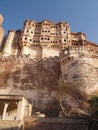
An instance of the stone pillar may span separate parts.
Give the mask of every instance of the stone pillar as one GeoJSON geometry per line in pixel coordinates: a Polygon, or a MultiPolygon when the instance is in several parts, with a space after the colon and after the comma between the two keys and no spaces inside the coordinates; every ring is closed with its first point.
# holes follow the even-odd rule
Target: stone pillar
{"type": "Polygon", "coordinates": [[[0,48],[1,46],[4,35],[4,30],[2,26],[3,20],[4,19],[2,15],[0,13],[0,48]]]}
{"type": "Polygon", "coordinates": [[[7,109],[9,104],[7,103],[5,103],[3,112],[2,119],[3,120],[7,119],[5,118],[7,109]]]}
{"type": "Polygon", "coordinates": [[[11,30],[8,32],[8,34],[5,44],[3,52],[3,56],[6,56],[4,57],[9,56],[11,55],[12,48],[12,44],[14,39],[15,33],[15,31],[11,30]]]}
{"type": "Polygon", "coordinates": [[[19,101],[18,104],[17,111],[16,120],[22,120],[24,116],[25,108],[25,102],[23,101],[19,101]]]}

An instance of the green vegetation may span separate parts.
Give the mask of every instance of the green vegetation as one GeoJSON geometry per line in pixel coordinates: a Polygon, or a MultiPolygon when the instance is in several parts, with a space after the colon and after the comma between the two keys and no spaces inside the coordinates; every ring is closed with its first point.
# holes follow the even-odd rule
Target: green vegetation
{"type": "Polygon", "coordinates": [[[94,96],[89,100],[90,108],[91,119],[90,126],[90,130],[94,130],[98,129],[97,126],[98,128],[98,96],[94,96]]]}
{"type": "Polygon", "coordinates": [[[85,111],[88,106],[87,105],[87,98],[85,92],[83,90],[82,83],[77,82],[75,83],[67,82],[59,81],[58,84],[58,99],[61,110],[61,112],[60,112],[63,117],[76,116],[87,116],[87,113],[85,111]]]}
{"type": "Polygon", "coordinates": [[[89,101],[90,107],[90,111],[93,119],[94,119],[98,120],[98,96],[93,96],[89,101]]]}
{"type": "Polygon", "coordinates": [[[47,103],[49,104],[47,104],[44,112],[47,118],[48,117],[58,117],[59,116],[60,108],[59,103],[56,99],[53,101],[47,103]]]}
{"type": "Polygon", "coordinates": [[[59,81],[58,84],[58,98],[60,107],[63,115],[64,115],[65,111],[65,107],[63,105],[63,101],[65,96],[68,95],[69,92],[72,88],[73,84],[68,82],[65,83],[61,81],[59,81]]]}

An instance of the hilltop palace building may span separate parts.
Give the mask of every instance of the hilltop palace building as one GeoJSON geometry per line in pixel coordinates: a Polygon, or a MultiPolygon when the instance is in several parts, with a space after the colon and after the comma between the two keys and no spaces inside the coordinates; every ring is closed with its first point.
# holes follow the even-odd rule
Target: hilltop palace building
{"type": "Polygon", "coordinates": [[[7,35],[5,37],[4,34],[4,30],[2,27],[3,18],[1,14],[0,17],[0,39],[1,51],[1,55],[2,57],[15,56],[21,56],[26,55],[33,59],[33,58],[37,58],[50,57],[59,56],[61,52],[64,48],[68,48],[68,47],[77,49],[81,48],[82,49],[84,48],[90,51],[90,54],[95,57],[97,54],[98,56],[98,45],[94,43],[87,40],[85,34],[81,32],[75,33],[72,32],[71,33],[69,24],[66,22],[62,22],[54,23],[48,20],[44,20],[40,22],[38,22],[31,20],[27,20],[25,21],[22,29],[16,31],[12,30],[9,30],[7,35]]]}

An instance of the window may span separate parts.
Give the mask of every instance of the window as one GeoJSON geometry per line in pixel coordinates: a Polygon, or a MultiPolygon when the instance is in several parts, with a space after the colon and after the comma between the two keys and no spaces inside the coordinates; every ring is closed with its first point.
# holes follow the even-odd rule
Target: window
{"type": "Polygon", "coordinates": [[[25,37],[25,40],[27,40],[27,37],[25,37]]]}
{"type": "Polygon", "coordinates": [[[32,39],[29,40],[32,41],[32,39]]]}
{"type": "Polygon", "coordinates": [[[33,31],[30,32],[33,34],[33,31]]]}
{"type": "Polygon", "coordinates": [[[29,30],[26,31],[29,32],[29,30]]]}

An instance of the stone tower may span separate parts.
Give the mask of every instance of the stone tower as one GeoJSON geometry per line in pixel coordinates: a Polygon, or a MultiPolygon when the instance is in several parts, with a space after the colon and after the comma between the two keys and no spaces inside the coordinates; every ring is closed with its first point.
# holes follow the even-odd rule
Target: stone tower
{"type": "Polygon", "coordinates": [[[12,49],[12,44],[14,39],[15,33],[15,31],[11,30],[9,30],[8,33],[7,40],[6,38],[5,45],[3,51],[3,56],[6,56],[4,57],[9,56],[10,56],[12,51],[11,47],[12,49]]]}
{"type": "Polygon", "coordinates": [[[2,15],[0,13],[0,48],[1,46],[4,35],[4,30],[2,26],[3,20],[4,19],[2,15]]]}
{"type": "Polygon", "coordinates": [[[29,26],[30,26],[28,22],[29,21],[25,21],[24,25],[21,36],[20,43],[19,42],[21,49],[21,53],[22,57],[24,55],[29,55],[29,49],[31,45],[32,41],[30,33],[30,27],[26,27],[29,26]]]}

